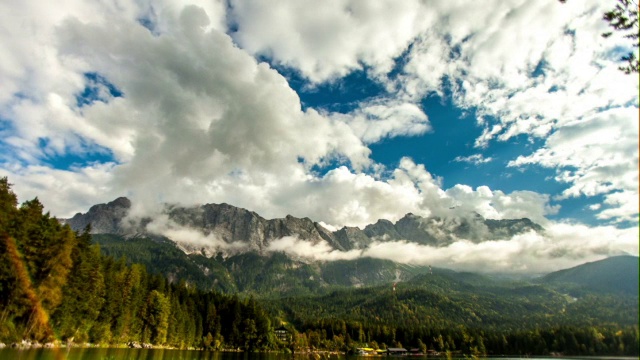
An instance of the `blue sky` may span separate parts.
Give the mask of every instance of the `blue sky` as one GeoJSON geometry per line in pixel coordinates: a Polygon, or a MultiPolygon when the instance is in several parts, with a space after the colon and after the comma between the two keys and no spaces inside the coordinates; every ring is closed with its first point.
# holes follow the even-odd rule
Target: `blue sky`
{"type": "Polygon", "coordinates": [[[601,37],[608,25],[601,18],[608,5],[596,0],[562,3],[546,1],[381,1],[339,0],[324,4],[296,0],[276,2],[199,0],[124,2],[120,4],[71,0],[66,8],[30,1],[3,5],[0,50],[0,150],[0,176],[9,176],[22,200],[38,196],[55,216],[65,217],[123,195],[133,199],[135,216],[154,212],[162,201],[188,205],[224,202],[256,211],[265,217],[307,216],[330,227],[363,226],[383,218],[396,221],[407,213],[452,218],[480,215],[497,219],[528,217],[544,226],[548,233],[534,238],[504,239],[505,257],[528,258],[552,248],[584,248],[571,256],[582,259],[621,253],[637,253],[638,185],[638,80],[619,71],[617,58],[632,45],[623,36],[601,37]]]}

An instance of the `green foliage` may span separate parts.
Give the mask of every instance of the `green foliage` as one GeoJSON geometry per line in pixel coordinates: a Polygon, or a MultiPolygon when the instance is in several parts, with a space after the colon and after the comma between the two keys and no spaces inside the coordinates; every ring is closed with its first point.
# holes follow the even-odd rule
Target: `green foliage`
{"type": "Polygon", "coordinates": [[[638,258],[633,256],[617,256],[581,265],[576,267],[555,272],[547,275],[540,279],[540,283],[544,284],[564,292],[577,296],[594,292],[605,294],[637,295],[639,290],[638,286],[639,282],[638,258]]]}

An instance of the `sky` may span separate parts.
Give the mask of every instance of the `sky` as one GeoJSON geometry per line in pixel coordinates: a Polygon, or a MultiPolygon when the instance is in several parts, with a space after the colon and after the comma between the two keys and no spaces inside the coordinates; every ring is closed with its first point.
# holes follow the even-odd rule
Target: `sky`
{"type": "MultiPolygon", "coordinates": [[[[546,235],[511,239],[491,245],[444,249],[443,263],[459,253],[461,265],[487,260],[473,255],[503,252],[505,269],[515,257],[530,258],[524,268],[537,262],[550,267],[624,253],[638,255],[638,77],[618,71],[620,56],[631,50],[630,43],[618,34],[604,40],[600,34],[609,30],[601,15],[616,1],[490,0],[486,1],[354,0],[311,1],[201,0],[68,0],[52,2],[10,0],[0,3],[0,176],[8,176],[21,202],[37,196],[52,215],[63,218],[124,195],[133,200],[135,214],[150,213],[166,202],[187,205],[224,202],[255,211],[267,219],[287,216],[308,217],[332,227],[364,226],[383,218],[395,221],[409,212],[423,216],[469,216],[475,212],[489,219],[529,218],[546,228],[546,235]]],[[[434,249],[407,250],[428,258],[434,249]]]]}

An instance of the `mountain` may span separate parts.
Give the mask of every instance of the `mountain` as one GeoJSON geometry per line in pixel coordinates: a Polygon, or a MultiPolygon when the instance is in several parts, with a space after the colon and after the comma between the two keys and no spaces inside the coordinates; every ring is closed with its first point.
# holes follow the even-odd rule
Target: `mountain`
{"type": "Polygon", "coordinates": [[[335,249],[344,250],[330,231],[308,218],[297,218],[289,215],[284,218],[268,220],[251,211],[226,204],[207,204],[202,206],[190,207],[184,207],[170,206],[166,211],[169,218],[177,224],[186,228],[196,229],[206,235],[213,234],[219,239],[227,243],[240,241],[248,244],[250,249],[261,251],[269,244],[271,240],[294,236],[300,239],[316,243],[323,240],[328,242],[335,249]]]}
{"type": "Polygon", "coordinates": [[[183,280],[205,289],[215,289],[226,292],[247,292],[265,294],[275,293],[284,294],[318,293],[334,287],[364,287],[407,280],[430,271],[427,267],[401,264],[387,260],[364,258],[349,260],[318,261],[285,251],[294,246],[322,246],[335,253],[365,249],[375,242],[396,241],[401,240],[434,246],[445,246],[461,238],[477,242],[512,236],[527,231],[543,231],[542,227],[527,219],[505,220],[488,220],[476,214],[469,218],[455,218],[423,217],[409,213],[395,223],[382,219],[361,229],[357,227],[345,227],[332,232],[310,218],[299,218],[289,215],[283,218],[267,219],[252,211],[226,204],[209,204],[187,207],[167,204],[156,217],[135,221],[127,216],[132,204],[127,198],[119,198],[111,202],[92,206],[88,212],[63,221],[77,231],[82,231],[89,223],[95,240],[105,254],[117,257],[125,256],[130,262],[144,264],[151,272],[163,274],[173,281],[183,280]]]}
{"type": "Polygon", "coordinates": [[[419,274],[429,272],[427,267],[400,264],[387,260],[367,258],[326,262],[309,262],[293,259],[281,252],[273,252],[262,255],[256,252],[246,252],[224,257],[220,254],[209,257],[199,253],[186,254],[172,241],[159,237],[150,238],[142,237],[125,238],[119,235],[107,234],[96,234],[92,236],[104,254],[117,258],[124,257],[131,263],[143,264],[152,273],[161,273],[173,282],[184,281],[201,289],[213,289],[227,293],[246,292],[267,296],[274,294],[281,296],[289,294],[313,294],[322,293],[337,287],[363,287],[408,280],[419,274]]]}
{"type": "Polygon", "coordinates": [[[566,289],[571,293],[575,294],[580,293],[586,290],[604,293],[616,293],[632,295],[638,295],[639,273],[639,258],[634,256],[616,256],[593,262],[587,263],[568,269],[557,271],[542,277],[539,281],[544,284],[566,289]]]}
{"type": "MultiPolygon", "coordinates": [[[[195,252],[204,249],[211,255],[220,250],[220,244],[233,244],[245,251],[264,251],[273,240],[291,237],[315,244],[324,241],[334,250],[344,251],[367,248],[373,241],[385,241],[404,240],[430,246],[445,246],[461,238],[477,242],[507,238],[529,231],[543,232],[544,228],[527,218],[498,220],[485,219],[477,213],[470,217],[423,217],[409,213],[395,223],[382,219],[361,229],[357,227],[344,227],[336,231],[330,231],[317,222],[307,218],[299,218],[289,215],[284,218],[266,219],[254,212],[227,204],[206,204],[199,206],[186,207],[173,205],[166,205],[162,213],[170,220],[172,226],[194,230],[208,238],[209,243],[184,239],[171,239],[181,244],[187,252],[195,252]]],[[[155,219],[147,219],[137,224],[126,217],[132,202],[125,198],[119,198],[109,203],[95,205],[85,214],[78,213],[72,219],[63,220],[75,230],[82,230],[88,224],[92,224],[92,234],[117,234],[126,236],[141,235],[151,235],[154,231],[144,227],[155,219]]]]}
{"type": "Polygon", "coordinates": [[[90,224],[92,228],[90,232],[98,234],[100,233],[111,234],[124,234],[130,231],[122,221],[127,215],[131,206],[131,201],[125,197],[119,197],[113,201],[105,204],[98,204],[91,207],[88,212],[84,214],[80,213],[76,213],[72,218],[61,221],[71,226],[71,228],[77,231],[82,231],[90,224]]]}

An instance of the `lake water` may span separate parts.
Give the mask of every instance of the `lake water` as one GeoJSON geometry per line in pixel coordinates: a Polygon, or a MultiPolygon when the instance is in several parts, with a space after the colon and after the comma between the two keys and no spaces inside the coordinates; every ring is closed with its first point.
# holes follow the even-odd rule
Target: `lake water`
{"type": "MultiPolygon", "coordinates": [[[[64,348],[54,349],[6,349],[0,349],[0,360],[293,360],[291,355],[279,354],[264,354],[224,352],[214,352],[190,350],[148,349],[106,348],[74,348],[68,349],[64,348]]],[[[336,355],[332,360],[338,360],[336,355]]]]}
{"type": "MultiPolygon", "coordinates": [[[[294,356],[283,354],[209,352],[203,351],[156,349],[128,349],[82,348],[73,348],[71,349],[29,349],[25,350],[11,349],[0,349],[0,360],[358,360],[385,359],[386,357],[350,357],[334,355],[323,356],[311,355],[298,355],[294,356]]],[[[625,360],[634,358],[608,357],[566,357],[556,358],[534,358],[538,359],[553,359],[557,360],[564,359],[582,359],[603,360],[608,359],[625,360]]],[[[495,358],[485,358],[486,360],[497,359],[503,360],[520,359],[516,357],[497,357],[495,358]]],[[[427,357],[422,357],[418,359],[427,359],[427,357]]]]}

